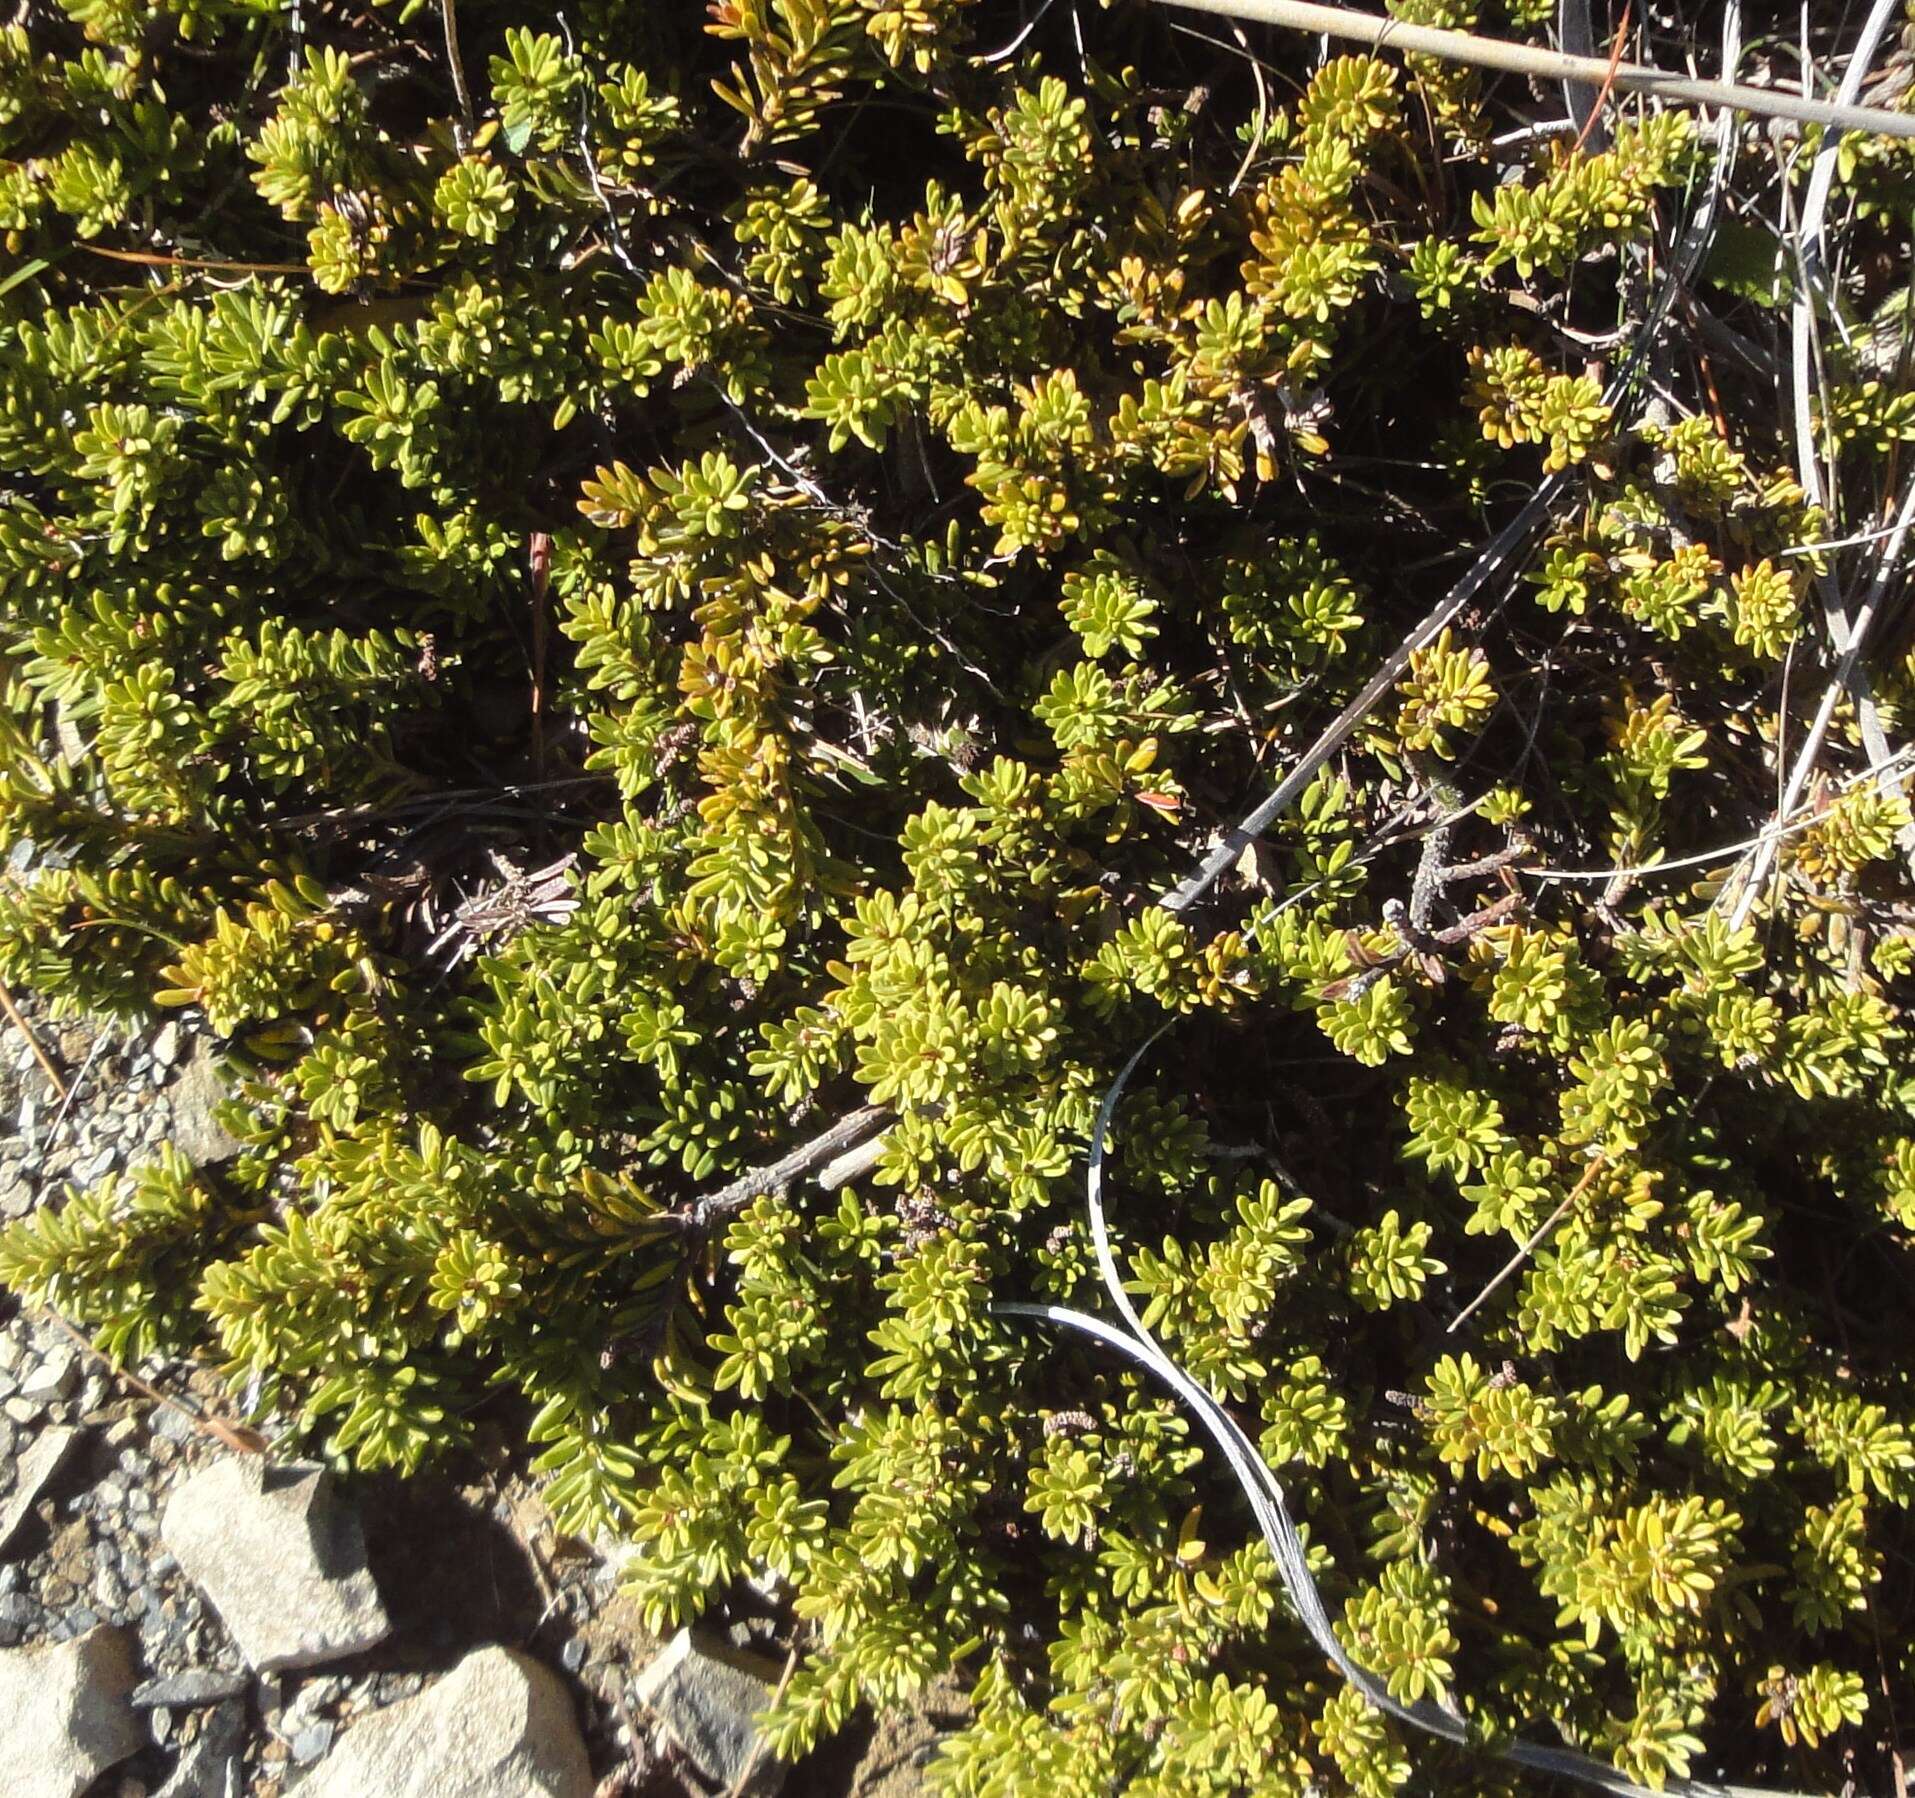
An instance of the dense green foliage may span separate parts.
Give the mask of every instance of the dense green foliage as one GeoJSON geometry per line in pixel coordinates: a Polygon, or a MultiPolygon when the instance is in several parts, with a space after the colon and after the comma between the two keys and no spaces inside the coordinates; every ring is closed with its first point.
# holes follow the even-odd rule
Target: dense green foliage
{"type": "MultiPolygon", "coordinates": [[[[1495,149],[1523,89],[1271,38],[1269,72],[1145,5],[1055,7],[1021,43],[1015,8],[960,0],[727,0],[714,7],[461,8],[465,106],[419,0],[36,0],[0,40],[0,597],[0,842],[31,844],[0,891],[0,976],[70,1009],[186,1007],[229,1046],[244,1154],[204,1173],[175,1158],[45,1208],[0,1236],[0,1279],[64,1307],[118,1355],[208,1350],[275,1416],[359,1467],[412,1466],[459,1443],[489,1392],[521,1419],[563,1522],[635,1538],[634,1590],[661,1625],[766,1568],[785,1582],[807,1651],[775,1722],[790,1753],[961,1663],[978,1705],[933,1774],[945,1794],[1333,1794],[1505,1787],[1495,1766],[1402,1734],[1341,1685],[1282,1607],[1272,1562],[1165,1396],[1091,1352],[989,1314],[1001,1298],[1096,1305],[1081,1170],[1098,1097],[1131,1047],[1176,1019],[1115,1119],[1114,1214],[1139,1307],[1283,1470],[1350,1648],[1403,1698],[1448,1693],[1490,1737],[1522,1727],[1590,1748],[1650,1783],[1690,1770],[1880,1790],[1915,1681],[1915,1278],[1915,939],[1904,798],[1871,772],[1847,701],[1751,916],[1734,921],[1735,882],[1825,682],[1815,575],[1850,581],[1869,555],[1799,552],[1871,526],[1915,430],[1902,364],[1913,161],[1904,146],[1845,146],[1818,418],[1849,498],[1839,519],[1805,503],[1775,411],[1790,270],[1765,231],[1811,160],[1749,133],[1707,280],[1665,313],[1656,291],[1715,155],[1687,116],[1630,112],[1604,149],[1543,135],[1495,149]],[[1205,904],[1177,916],[1151,903],[1313,737],[1547,470],[1571,482],[1523,567],[1417,655],[1390,700],[1205,904]],[[694,1202],[865,1102],[897,1110],[874,1171],[835,1191],[798,1181],[702,1222],[694,1202]],[[1646,317],[1667,321],[1613,394],[1646,317]]],[[[1915,729],[1915,670],[1886,639],[1872,673],[1890,739],[1915,729]]],[[[1417,3],[1405,13],[1525,33],[1547,7],[1417,3]]]]}

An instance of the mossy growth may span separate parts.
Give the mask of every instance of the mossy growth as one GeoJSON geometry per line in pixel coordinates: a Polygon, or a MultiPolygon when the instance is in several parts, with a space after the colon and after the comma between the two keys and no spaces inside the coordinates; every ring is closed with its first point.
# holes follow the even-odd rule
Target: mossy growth
{"type": "MultiPolygon", "coordinates": [[[[69,1312],[115,1354],[215,1357],[269,1426],[360,1468],[413,1468],[460,1445],[482,1404],[514,1420],[564,1528],[633,1538],[633,1591],[662,1627],[771,1572],[802,1653],[771,1730],[789,1755],[959,1666],[976,1705],[926,1777],[951,1797],[1515,1791],[1492,1761],[1405,1734],[1342,1684],[1282,1605],[1274,1564],[1165,1393],[991,1309],[1001,1299],[1096,1305],[1081,1172],[1100,1096],[1132,1048],[1171,1023],[1114,1121],[1112,1199],[1124,1271],[1150,1324],[1282,1470],[1349,1649],[1403,1698],[1446,1697],[1489,1743],[1521,1728],[1590,1749],[1652,1786],[1681,1773],[1884,1790],[1915,1682],[1913,903],[1907,802],[1866,739],[1915,729],[1915,667],[1883,636],[1751,901],[1751,854],[1821,693],[1822,592],[1872,553],[1812,547],[1866,530],[1915,429],[1889,341],[1907,316],[1907,159],[1861,141],[1840,156],[1841,256],[1816,420],[1847,500],[1839,520],[1806,503],[1775,408],[1787,281],[1744,278],[1776,178],[1753,134],[1720,207],[1742,235],[1667,305],[1673,248],[1702,207],[1716,149],[1682,112],[1622,107],[1603,149],[1505,132],[1530,95],[1460,70],[1256,38],[1257,65],[1147,4],[1020,9],[996,0],[726,0],[710,8],[236,0],[40,0],[0,35],[0,676],[0,977],[69,1011],[185,1010],[226,1047],[242,1154],[213,1172],[167,1157],[0,1233],[0,1279],[69,1312]],[[1156,902],[1351,696],[1550,470],[1565,485],[1523,559],[1428,643],[1294,809],[1194,908],[1156,902]],[[735,1207],[698,1202],[867,1103],[895,1114],[874,1167],[840,1188],[764,1180],[735,1207]]],[[[1400,9],[1527,34],[1549,7],[1400,9]]]]}

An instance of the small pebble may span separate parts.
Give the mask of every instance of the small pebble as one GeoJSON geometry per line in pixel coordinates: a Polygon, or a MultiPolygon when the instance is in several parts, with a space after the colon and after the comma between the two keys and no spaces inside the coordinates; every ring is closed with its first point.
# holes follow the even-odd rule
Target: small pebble
{"type": "Polygon", "coordinates": [[[563,1645],[560,1656],[561,1663],[567,1672],[577,1673],[586,1660],[587,1646],[583,1638],[574,1636],[563,1645]]]}
{"type": "Polygon", "coordinates": [[[40,1359],[38,1366],[20,1375],[19,1394],[23,1399],[47,1403],[60,1401],[70,1396],[78,1383],[80,1372],[75,1351],[63,1345],[57,1345],[40,1359]]]}
{"type": "Polygon", "coordinates": [[[322,1720],[298,1732],[293,1738],[290,1746],[293,1760],[300,1765],[308,1765],[322,1758],[330,1748],[336,1731],[334,1722],[322,1720]]]}

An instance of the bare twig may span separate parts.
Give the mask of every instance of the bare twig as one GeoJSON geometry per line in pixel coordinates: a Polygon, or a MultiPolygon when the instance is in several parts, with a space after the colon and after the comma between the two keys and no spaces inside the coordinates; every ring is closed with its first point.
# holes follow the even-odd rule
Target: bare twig
{"type": "Polygon", "coordinates": [[[150,267],[184,268],[216,272],[250,274],[255,273],[311,276],[311,270],[308,264],[253,262],[189,257],[171,254],[111,249],[93,243],[84,243],[78,246],[90,254],[110,260],[150,267]]]}
{"type": "Polygon", "coordinates": [[[1519,1248],[1490,1281],[1448,1325],[1445,1333],[1453,1333],[1523,1266],[1585,1191],[1595,1176],[1606,1164],[1606,1156],[1599,1152],[1590,1162],[1576,1183],[1556,1208],[1519,1248]]]}
{"type": "MultiPolygon", "coordinates": [[[[1841,696],[1848,691],[1879,604],[1896,569],[1911,526],[1915,526],[1915,483],[1913,479],[1906,491],[1894,529],[1873,574],[1868,592],[1851,620],[1849,641],[1825,690],[1809,732],[1799,752],[1778,808],[1778,818],[1790,815],[1807,786],[1841,696]]],[[[1780,832],[1765,831],[1756,850],[1754,863],[1740,887],[1724,888],[1725,896],[1732,890],[1737,894],[1730,915],[1733,926],[1741,927],[1758,901],[1775,858],[1780,832]]],[[[1872,766],[1872,773],[1879,778],[1898,758],[1891,757],[1872,766]]]]}
{"type": "Polygon", "coordinates": [[[1054,0],[1043,0],[1035,13],[1013,38],[997,51],[982,54],[973,59],[979,66],[990,66],[1004,61],[1016,53],[1036,30],[1050,10],[1054,0]]]}
{"type": "Polygon", "coordinates": [[[66,1100],[69,1092],[66,1084],[29,1023],[20,1012],[4,983],[0,983],[0,1008],[24,1038],[38,1063],[62,1101],[66,1100]]]}
{"type": "MultiPolygon", "coordinates": [[[[1300,0],[1159,0],[1166,4],[1316,33],[1554,81],[1601,82],[1610,75],[1606,62],[1474,34],[1412,25],[1381,16],[1300,0]]],[[[1844,103],[1822,101],[1740,83],[1695,79],[1639,64],[1623,63],[1614,71],[1614,88],[1662,99],[1903,138],[1915,138],[1915,116],[1844,103]]]]}
{"type": "Polygon", "coordinates": [[[713,1224],[738,1211],[760,1195],[775,1192],[830,1161],[888,1124],[894,1114],[887,1106],[867,1105],[847,1115],[814,1137],[770,1163],[743,1174],[714,1193],[695,1201],[684,1214],[692,1231],[702,1234],[710,1229],[713,1224]]]}
{"type": "Polygon", "coordinates": [[[1226,192],[1234,197],[1241,187],[1258,152],[1263,148],[1269,113],[1269,97],[1262,61],[1250,53],[1241,28],[1233,25],[1231,32],[1249,60],[1257,95],[1257,109],[1245,153],[1226,192]]]}
{"type": "MultiPolygon", "coordinates": [[[[1798,473],[1811,504],[1826,504],[1822,459],[1814,440],[1810,401],[1811,340],[1815,322],[1815,293],[1824,283],[1822,260],[1823,223],[1837,168],[1840,145],[1831,139],[1817,154],[1806,190],[1797,241],[1800,280],[1792,314],[1794,427],[1797,446],[1798,473]]],[[[1878,46],[1900,8],[1900,0],[1876,0],[1852,52],[1836,99],[1843,105],[1853,101],[1865,81],[1878,46]]],[[[1839,638],[1833,646],[1839,651],[1847,645],[1839,638]]]]}
{"type": "Polygon", "coordinates": [[[550,617],[549,586],[553,539],[545,532],[533,532],[530,537],[528,549],[532,605],[531,749],[534,782],[542,782],[545,774],[545,759],[546,669],[550,617]]]}
{"type": "Polygon", "coordinates": [[[1625,0],[1622,16],[1617,29],[1604,78],[1597,88],[1590,103],[1588,113],[1572,148],[1572,154],[1582,151],[1592,138],[1597,133],[1599,149],[1608,135],[1606,130],[1598,133],[1603,107],[1614,88],[1631,22],[1632,7],[1629,0],[1625,0]]]}
{"type": "MultiPolygon", "coordinates": [[[[606,215],[610,247],[616,259],[635,278],[643,278],[643,273],[626,243],[616,210],[602,180],[592,148],[590,138],[591,89],[589,84],[581,84],[577,132],[578,148],[594,195],[606,215]]],[[[574,51],[572,34],[564,12],[558,12],[555,16],[569,57],[574,51]]]]}
{"type": "MultiPolygon", "coordinates": [[[[1704,867],[1747,854],[1780,841],[1809,827],[1816,819],[1813,805],[1794,804],[1780,809],[1767,826],[1751,837],[1686,856],[1636,864],[1590,869],[1527,868],[1520,871],[1527,877],[1546,882],[1611,882],[1623,878],[1633,882],[1647,876],[1704,867]]],[[[1906,765],[1915,750],[1903,749],[1882,770],[1872,768],[1841,783],[1843,789],[1873,781],[1906,765]]]]}
{"type": "MultiPolygon", "coordinates": [[[[761,1732],[755,1738],[743,1765],[727,1789],[724,1798],[741,1798],[748,1788],[765,1752],[765,1738],[761,1732]]],[[[766,1709],[774,1709],[784,1696],[795,1673],[800,1656],[799,1647],[795,1642],[789,1652],[784,1668],[766,1709]]]]}
{"type": "Polygon", "coordinates": [[[38,1314],[65,1335],[84,1353],[100,1361],[110,1374],[146,1397],[186,1418],[196,1432],[209,1437],[238,1452],[263,1456],[271,1447],[265,1436],[245,1425],[233,1424],[192,1407],[152,1385],[99,1349],[87,1336],[58,1312],[44,1306],[38,1308],[38,1314]]]}
{"type": "Polygon", "coordinates": [[[1192,906],[1290,804],[1384,698],[1409,665],[1413,653],[1431,643],[1493,576],[1513,561],[1567,487],[1567,477],[1560,473],[1549,476],[1519,513],[1495,537],[1464,576],[1386,657],[1355,697],[1332,720],[1276,788],[1204,857],[1195,870],[1160,899],[1162,908],[1176,914],[1192,906]]]}
{"type": "Polygon", "coordinates": [[[440,0],[448,65],[461,119],[455,129],[455,142],[461,157],[466,154],[470,146],[474,125],[474,108],[467,84],[458,35],[455,0],[440,0]]]}

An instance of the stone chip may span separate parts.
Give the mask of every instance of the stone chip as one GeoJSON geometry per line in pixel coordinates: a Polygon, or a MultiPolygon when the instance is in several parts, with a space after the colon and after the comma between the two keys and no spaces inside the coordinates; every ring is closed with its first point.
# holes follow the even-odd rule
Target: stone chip
{"type": "Polygon", "coordinates": [[[0,1504],[0,1553],[4,1550],[57,1470],[81,1432],[70,1428],[56,1427],[42,1432],[15,1464],[13,1484],[0,1504]]]}
{"type": "Polygon", "coordinates": [[[767,1659],[685,1628],[644,1668],[633,1685],[634,1695],[657,1715],[668,1733],[707,1778],[722,1789],[762,1795],[775,1792],[782,1783],[785,1767],[767,1752],[752,1759],[760,1741],[754,1715],[769,1706],[782,1669],[767,1659]]]}
{"type": "Polygon", "coordinates": [[[183,1752],[170,1777],[156,1798],[233,1798],[244,1789],[241,1777],[241,1754],[245,1733],[244,1708],[232,1703],[220,1705],[208,1715],[199,1735],[183,1752]]]}
{"type": "Polygon", "coordinates": [[[365,1651],[384,1639],[391,1626],[365,1559],[359,1520],[324,1469],[310,1465],[270,1466],[263,1457],[245,1456],[216,1460],[175,1487],[161,1517],[161,1534],[167,1548],[215,1607],[250,1667],[262,1671],[314,1666],[365,1651]]]}
{"type": "Polygon", "coordinates": [[[127,1632],[102,1626],[55,1646],[0,1651],[0,1765],[6,1766],[9,1798],[77,1798],[99,1775],[144,1747],[148,1733],[127,1699],[134,1680],[133,1648],[127,1632]]]}
{"type": "Polygon", "coordinates": [[[515,1651],[495,1646],[472,1651],[427,1691],[354,1723],[299,1789],[299,1798],[590,1798],[594,1785],[569,1694],[560,1680],[540,1664],[515,1651]]]}

